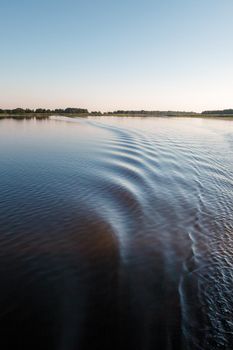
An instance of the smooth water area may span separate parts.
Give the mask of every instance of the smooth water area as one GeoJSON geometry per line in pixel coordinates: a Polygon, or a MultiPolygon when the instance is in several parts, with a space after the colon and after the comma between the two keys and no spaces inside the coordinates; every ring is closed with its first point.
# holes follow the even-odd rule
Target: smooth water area
{"type": "Polygon", "coordinates": [[[112,117],[81,119],[54,117],[49,120],[0,120],[0,347],[6,349],[30,349],[68,350],[81,349],[131,349],[135,350],[160,349],[232,349],[233,339],[233,121],[192,118],[117,118],[112,117]]]}

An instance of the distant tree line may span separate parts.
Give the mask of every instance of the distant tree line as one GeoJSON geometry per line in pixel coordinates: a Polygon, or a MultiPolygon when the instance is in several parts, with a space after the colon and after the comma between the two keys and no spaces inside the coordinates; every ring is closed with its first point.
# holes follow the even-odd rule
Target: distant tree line
{"type": "MultiPolygon", "coordinates": [[[[201,115],[195,112],[175,111],[157,111],[135,110],[118,110],[111,112],[102,113],[98,111],[89,112],[88,109],[80,108],[73,108],[69,107],[64,109],[60,108],[56,109],[47,109],[43,108],[31,109],[27,108],[3,109],[0,108],[0,115],[10,115],[23,116],[28,115],[28,117],[32,117],[34,115],[44,115],[46,116],[51,114],[76,115],[83,114],[96,116],[107,115],[124,115],[135,116],[139,115],[152,116],[190,116],[201,115]]],[[[233,115],[233,109],[226,109],[222,110],[208,110],[201,113],[203,115],[233,115]]]]}
{"type": "Polygon", "coordinates": [[[34,109],[25,108],[27,109],[21,108],[17,108],[13,109],[0,109],[0,114],[18,115],[23,114],[31,114],[35,113],[42,114],[54,113],[65,114],[87,114],[89,113],[87,109],[80,108],[76,108],[56,109],[46,109],[42,108],[34,109]]]}
{"type": "Polygon", "coordinates": [[[222,110],[211,110],[203,111],[202,114],[207,114],[207,115],[211,114],[212,116],[212,114],[217,115],[233,115],[233,109],[226,109],[222,110]]]}
{"type": "Polygon", "coordinates": [[[80,108],[50,109],[41,108],[33,109],[25,108],[27,109],[21,108],[16,108],[14,109],[0,109],[0,114],[14,115],[37,114],[75,114],[86,114],[95,116],[108,115],[166,115],[171,116],[175,115],[179,115],[196,114],[193,112],[167,111],[157,111],[135,110],[119,110],[112,112],[101,113],[100,111],[96,111],[90,112],[86,109],[80,108]]]}
{"type": "Polygon", "coordinates": [[[151,116],[155,115],[159,115],[164,116],[164,115],[171,116],[183,115],[187,115],[191,114],[192,115],[197,113],[193,112],[175,111],[155,111],[137,110],[118,110],[116,111],[107,113],[107,114],[116,115],[151,115],[151,116]]]}
{"type": "MultiPolygon", "coordinates": [[[[136,110],[117,110],[117,111],[106,113],[109,115],[136,115],[155,116],[165,116],[163,115],[170,116],[197,116],[201,114],[195,112],[175,111],[156,111],[136,110]]],[[[203,115],[233,115],[233,109],[225,109],[223,110],[214,110],[204,111],[200,113],[203,115]]]]}

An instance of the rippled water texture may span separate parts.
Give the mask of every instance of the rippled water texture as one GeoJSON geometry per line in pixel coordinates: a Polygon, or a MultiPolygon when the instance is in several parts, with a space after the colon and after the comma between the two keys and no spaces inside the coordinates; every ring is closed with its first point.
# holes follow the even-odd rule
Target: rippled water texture
{"type": "Polygon", "coordinates": [[[1,349],[47,349],[51,350],[116,349],[209,349],[232,349],[233,339],[233,121],[173,118],[132,118],[73,119],[55,117],[50,120],[37,121],[31,120],[0,120],[0,127],[0,345],[1,349]]]}

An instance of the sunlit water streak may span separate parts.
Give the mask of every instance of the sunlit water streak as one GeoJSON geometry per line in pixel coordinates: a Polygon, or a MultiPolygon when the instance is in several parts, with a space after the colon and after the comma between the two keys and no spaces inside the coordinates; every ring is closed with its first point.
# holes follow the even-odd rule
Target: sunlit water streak
{"type": "Polygon", "coordinates": [[[49,120],[0,120],[0,158],[1,164],[0,199],[0,346],[6,349],[15,349],[15,343],[21,349],[122,349],[231,349],[233,341],[233,166],[233,122],[224,120],[208,120],[185,118],[107,118],[74,119],[54,117],[49,120]]]}

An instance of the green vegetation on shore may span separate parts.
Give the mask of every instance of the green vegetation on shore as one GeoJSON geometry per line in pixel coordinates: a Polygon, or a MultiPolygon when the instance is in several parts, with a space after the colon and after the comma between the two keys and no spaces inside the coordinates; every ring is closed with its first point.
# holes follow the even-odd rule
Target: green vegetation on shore
{"type": "Polygon", "coordinates": [[[39,108],[34,110],[32,109],[15,108],[17,109],[0,109],[0,119],[8,118],[19,119],[34,119],[32,118],[41,119],[46,119],[54,115],[72,117],[87,117],[91,115],[96,115],[94,116],[102,115],[102,113],[100,112],[91,112],[91,113],[86,109],[81,108],[51,109],[47,109],[39,108]]]}
{"type": "Polygon", "coordinates": [[[60,115],[77,117],[80,116],[88,116],[89,114],[88,110],[87,109],[77,108],[55,109],[54,110],[48,109],[39,108],[34,110],[30,109],[17,108],[15,109],[0,109],[0,118],[6,118],[25,119],[29,119],[34,118],[41,119],[45,119],[53,115],[60,115]]]}
{"type": "Polygon", "coordinates": [[[8,118],[21,119],[30,119],[34,118],[39,119],[46,119],[53,115],[73,117],[105,116],[134,117],[192,117],[211,118],[209,117],[233,118],[233,109],[218,110],[208,111],[204,111],[200,113],[193,112],[177,111],[148,111],[142,110],[138,111],[132,110],[119,110],[112,112],[100,113],[102,112],[89,112],[88,109],[81,108],[49,109],[37,108],[39,109],[29,109],[17,108],[15,109],[0,109],[0,119],[8,118]]]}

